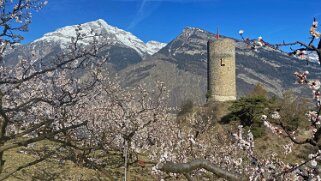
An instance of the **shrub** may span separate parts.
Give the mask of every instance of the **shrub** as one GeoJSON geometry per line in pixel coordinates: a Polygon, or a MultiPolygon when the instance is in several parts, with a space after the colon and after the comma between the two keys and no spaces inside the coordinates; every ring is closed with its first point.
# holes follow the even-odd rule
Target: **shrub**
{"type": "Polygon", "coordinates": [[[262,114],[266,114],[271,110],[273,110],[276,104],[275,103],[276,98],[269,98],[263,95],[251,94],[251,95],[243,97],[236,101],[229,107],[230,113],[225,119],[225,120],[232,121],[240,121],[240,124],[246,127],[252,131],[253,135],[256,138],[261,137],[266,134],[265,133],[265,128],[261,119],[262,114]]]}
{"type": "Polygon", "coordinates": [[[255,122],[260,120],[261,116],[264,112],[265,109],[269,107],[270,102],[269,101],[266,97],[260,96],[246,96],[248,97],[243,97],[233,103],[231,107],[228,109],[232,112],[230,117],[234,120],[240,120],[242,125],[246,126],[250,126],[251,125],[255,122]]]}
{"type": "Polygon", "coordinates": [[[293,92],[289,91],[288,91],[284,93],[282,98],[278,99],[277,100],[277,105],[280,109],[280,115],[282,118],[281,120],[285,127],[288,131],[294,131],[298,129],[299,127],[303,128],[308,126],[308,121],[306,121],[306,113],[308,112],[309,108],[308,100],[302,98],[298,98],[293,92]]]}

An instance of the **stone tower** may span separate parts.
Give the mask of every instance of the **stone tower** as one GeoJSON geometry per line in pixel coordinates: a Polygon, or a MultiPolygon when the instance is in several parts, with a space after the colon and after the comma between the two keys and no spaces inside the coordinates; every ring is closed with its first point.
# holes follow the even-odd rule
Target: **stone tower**
{"type": "Polygon", "coordinates": [[[213,41],[208,41],[208,94],[207,92],[208,101],[225,101],[236,100],[236,77],[235,54],[235,43],[233,40],[225,38],[221,38],[213,41]]]}

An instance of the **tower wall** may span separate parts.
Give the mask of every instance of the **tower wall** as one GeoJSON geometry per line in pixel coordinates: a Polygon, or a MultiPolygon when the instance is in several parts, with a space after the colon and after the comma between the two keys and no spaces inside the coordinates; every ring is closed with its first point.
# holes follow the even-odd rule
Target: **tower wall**
{"type": "Polygon", "coordinates": [[[208,42],[208,101],[225,101],[236,100],[236,78],[235,55],[235,42],[230,39],[222,38],[217,40],[208,42]]]}

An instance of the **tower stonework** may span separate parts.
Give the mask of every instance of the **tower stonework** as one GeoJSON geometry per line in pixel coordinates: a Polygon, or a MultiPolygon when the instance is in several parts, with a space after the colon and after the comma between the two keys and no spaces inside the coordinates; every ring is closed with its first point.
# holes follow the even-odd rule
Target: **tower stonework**
{"type": "Polygon", "coordinates": [[[219,102],[227,101],[236,100],[236,77],[235,54],[235,44],[234,40],[229,39],[225,38],[221,38],[213,41],[208,41],[208,92],[207,96],[209,101],[221,101],[219,102]]]}

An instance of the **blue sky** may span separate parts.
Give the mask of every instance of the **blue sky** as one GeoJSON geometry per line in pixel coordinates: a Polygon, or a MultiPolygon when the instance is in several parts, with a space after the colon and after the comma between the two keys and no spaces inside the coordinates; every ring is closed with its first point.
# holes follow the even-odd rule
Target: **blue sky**
{"type": "Polygon", "coordinates": [[[220,33],[232,37],[239,38],[238,33],[239,29],[245,29],[245,35],[254,38],[261,36],[266,40],[275,43],[283,41],[292,41],[297,40],[306,41],[309,36],[309,27],[312,23],[313,17],[317,17],[321,24],[321,1],[319,0],[257,0],[197,0],[49,0],[48,5],[38,13],[33,13],[33,22],[30,26],[30,32],[24,35],[26,40],[22,43],[27,43],[47,33],[64,26],[82,23],[99,19],[103,19],[109,24],[133,33],[144,41],[155,40],[163,42],[168,42],[181,33],[184,27],[188,26],[201,28],[215,33],[218,26],[220,33]]]}

